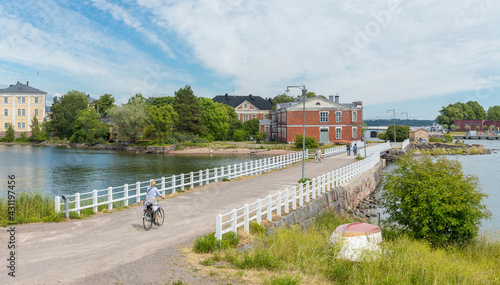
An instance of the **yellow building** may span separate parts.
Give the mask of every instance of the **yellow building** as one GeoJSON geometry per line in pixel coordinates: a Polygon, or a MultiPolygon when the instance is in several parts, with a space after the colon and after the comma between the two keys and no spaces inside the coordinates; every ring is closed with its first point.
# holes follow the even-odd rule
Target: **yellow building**
{"type": "Polygon", "coordinates": [[[0,90],[0,137],[4,137],[6,129],[8,128],[8,123],[12,123],[17,137],[23,132],[27,132],[27,136],[31,135],[31,121],[35,115],[41,124],[45,115],[46,107],[45,109],[46,92],[40,90],[29,86],[29,81],[24,84],[17,82],[17,84],[8,86],[10,87],[0,90]]]}

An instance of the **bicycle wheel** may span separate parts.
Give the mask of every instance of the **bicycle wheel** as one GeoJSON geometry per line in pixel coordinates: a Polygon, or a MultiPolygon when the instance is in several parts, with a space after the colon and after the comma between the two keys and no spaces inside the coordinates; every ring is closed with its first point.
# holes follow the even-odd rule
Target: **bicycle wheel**
{"type": "Polygon", "coordinates": [[[157,220],[158,226],[159,226],[163,225],[164,221],[164,211],[160,206],[157,210],[156,216],[157,214],[157,220]]]}
{"type": "Polygon", "coordinates": [[[152,211],[148,210],[144,213],[143,218],[143,225],[146,231],[149,231],[151,228],[154,221],[152,213],[152,211]]]}

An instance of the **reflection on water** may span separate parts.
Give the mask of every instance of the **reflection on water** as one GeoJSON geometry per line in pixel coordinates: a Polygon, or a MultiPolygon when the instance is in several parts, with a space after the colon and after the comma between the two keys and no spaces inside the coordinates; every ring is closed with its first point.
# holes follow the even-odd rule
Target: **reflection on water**
{"type": "MultiPolygon", "coordinates": [[[[102,189],[112,186],[118,186],[126,183],[130,184],[140,181],[146,181],[152,178],[159,178],[166,176],[213,168],[252,160],[257,158],[252,156],[238,156],[182,155],[168,156],[130,153],[105,150],[95,150],[50,146],[24,146],[16,145],[12,146],[0,145],[0,174],[0,185],[7,185],[7,175],[16,175],[17,190],[33,190],[44,191],[52,196],[91,191],[95,189],[102,189]]],[[[4,196],[7,188],[3,187],[0,191],[0,196],[4,196]]]]}

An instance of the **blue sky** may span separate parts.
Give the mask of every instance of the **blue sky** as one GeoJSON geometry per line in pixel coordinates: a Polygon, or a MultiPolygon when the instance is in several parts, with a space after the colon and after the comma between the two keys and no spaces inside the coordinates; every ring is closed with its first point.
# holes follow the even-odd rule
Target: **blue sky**
{"type": "MultiPolygon", "coordinates": [[[[455,102],[477,101],[485,108],[500,104],[500,4],[497,0],[469,1],[465,0],[417,1],[397,0],[383,1],[361,0],[315,1],[171,0],[93,0],[73,1],[67,0],[23,1],[5,0],[0,3],[0,87],[28,81],[30,85],[48,92],[49,106],[53,96],[59,96],[72,89],[83,91],[96,99],[105,93],[113,94],[119,104],[138,92],[146,96],[170,96],[181,87],[190,85],[197,96],[210,98],[225,93],[240,95],[251,94],[269,98],[283,93],[287,85],[305,84],[308,90],[323,95],[340,95],[341,102],[364,101],[366,119],[393,118],[387,110],[396,108],[396,118],[404,118],[403,112],[416,119],[434,119],[442,107],[455,102]]],[[[295,89],[291,94],[299,94],[301,90],[295,89]]]]}

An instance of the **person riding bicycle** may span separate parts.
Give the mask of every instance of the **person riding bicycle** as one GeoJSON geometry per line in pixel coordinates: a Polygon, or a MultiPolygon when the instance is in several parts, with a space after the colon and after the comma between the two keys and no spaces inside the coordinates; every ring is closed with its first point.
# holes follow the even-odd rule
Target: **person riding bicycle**
{"type": "MultiPolygon", "coordinates": [[[[155,187],[156,183],[156,181],[155,180],[151,180],[151,186],[148,187],[146,195],[143,206],[143,209],[147,209],[146,208],[148,204],[152,204],[154,213],[159,208],[158,203],[155,198],[156,197],[158,196],[165,200],[165,197],[160,194],[159,190],[155,187]]],[[[155,214],[155,224],[157,224],[157,217],[155,214]]]]}

